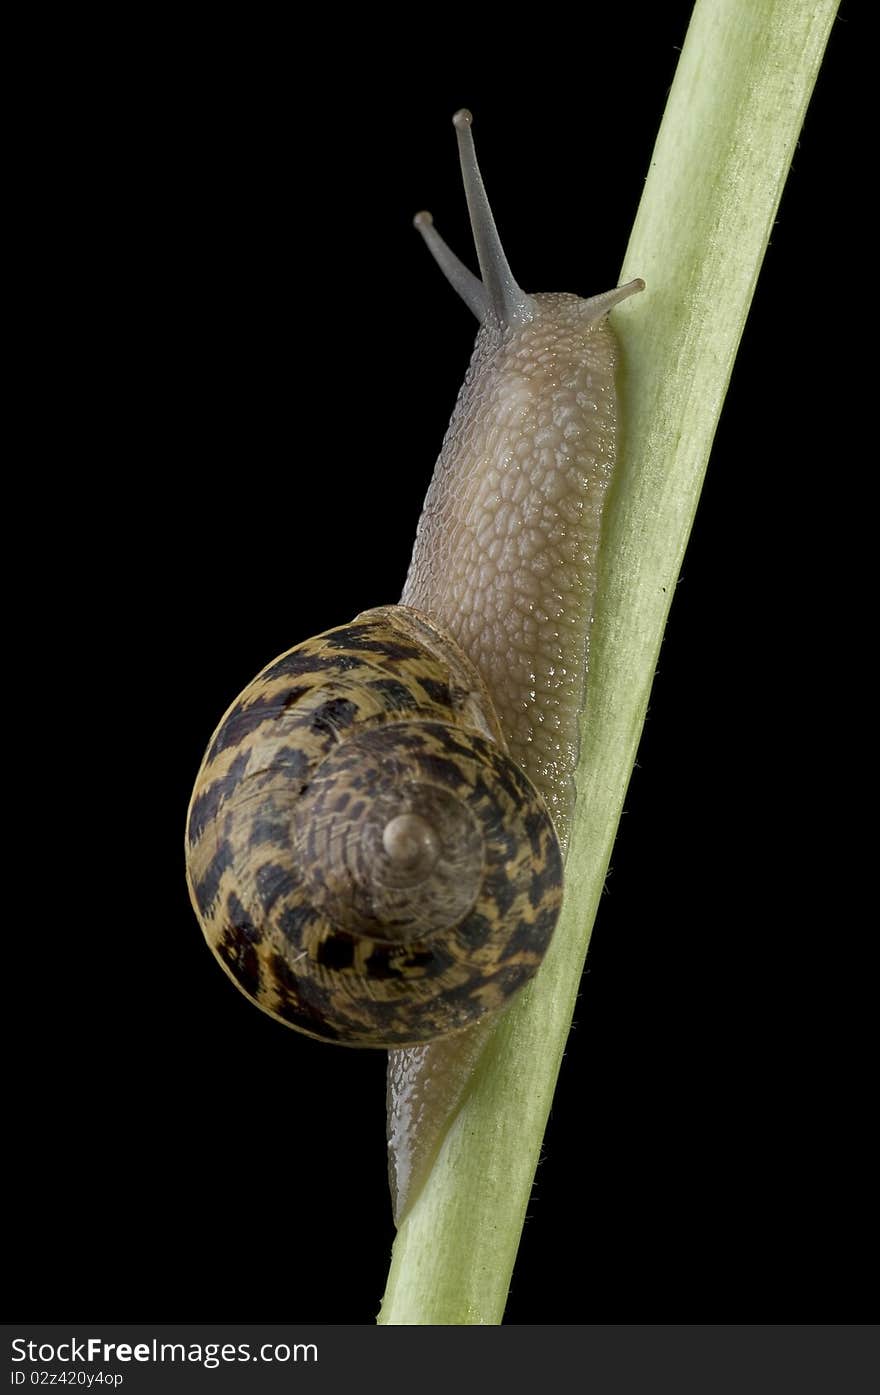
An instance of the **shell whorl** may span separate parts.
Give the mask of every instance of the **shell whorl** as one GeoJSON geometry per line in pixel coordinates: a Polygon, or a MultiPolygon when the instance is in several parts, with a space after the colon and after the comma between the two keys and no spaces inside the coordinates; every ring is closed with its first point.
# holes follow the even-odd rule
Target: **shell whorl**
{"type": "Polygon", "coordinates": [[[502,1005],[536,971],[552,934],[561,902],[561,858],[550,818],[529,781],[507,755],[496,718],[478,673],[454,642],[413,609],[386,606],[297,646],[265,668],[222,719],[199,772],[188,819],[187,852],[189,891],[207,939],[237,986],[271,1014],[309,1035],[353,1045],[414,1045],[466,1026],[502,1005]]]}

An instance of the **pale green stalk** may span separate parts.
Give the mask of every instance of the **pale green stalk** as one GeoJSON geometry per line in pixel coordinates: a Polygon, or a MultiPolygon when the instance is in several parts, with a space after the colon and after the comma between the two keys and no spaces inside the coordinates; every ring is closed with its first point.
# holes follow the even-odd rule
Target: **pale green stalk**
{"type": "Polygon", "coordinates": [[[550,953],[535,982],[495,1028],[464,1104],[449,1131],[429,1180],[397,1233],[381,1323],[498,1323],[501,1319],[553,1091],[569,1029],[590,933],[638,744],[668,612],[731,369],[788,168],[837,6],[835,0],[697,0],[620,279],[645,278],[648,290],[613,312],[622,348],[622,450],[605,527],[599,596],[592,637],[588,719],[583,724],[576,815],[568,860],[565,907],[550,953]]]}

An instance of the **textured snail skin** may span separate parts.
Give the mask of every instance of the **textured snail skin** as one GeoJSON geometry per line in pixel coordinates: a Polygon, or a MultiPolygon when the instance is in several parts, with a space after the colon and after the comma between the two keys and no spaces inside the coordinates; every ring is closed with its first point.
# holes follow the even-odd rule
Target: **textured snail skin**
{"type": "Polygon", "coordinates": [[[614,342],[604,311],[572,294],[533,295],[536,314],[525,326],[503,327],[490,319],[481,328],[426,499],[402,601],[427,614],[454,637],[479,670],[492,699],[511,754],[544,796],[562,840],[566,842],[573,804],[579,716],[588,661],[588,637],[596,587],[596,561],[605,494],[613,468],[615,439],[614,342]]]}
{"type": "MultiPolygon", "coordinates": [[[[565,849],[574,805],[579,713],[583,703],[602,513],[616,453],[615,343],[605,303],[563,294],[532,295],[533,318],[523,325],[502,325],[491,315],[483,322],[427,496],[402,601],[419,608],[455,637],[485,681],[512,756],[543,796],[565,849]]],[[[464,1094],[490,1027],[483,1026],[415,1049],[390,1052],[388,1075],[388,1136],[390,1185],[398,1225],[417,1195],[464,1094]]]]}
{"type": "Polygon", "coordinates": [[[550,816],[518,766],[509,759],[480,676],[452,640],[411,609],[385,606],[302,643],[267,665],[229,710],[215,733],[197,778],[187,825],[187,868],[191,897],[208,942],[238,988],[271,1015],[309,1035],[347,1045],[388,1046],[450,1034],[501,1008],[538,968],[558,918],[562,892],[561,856],[550,816]]]}

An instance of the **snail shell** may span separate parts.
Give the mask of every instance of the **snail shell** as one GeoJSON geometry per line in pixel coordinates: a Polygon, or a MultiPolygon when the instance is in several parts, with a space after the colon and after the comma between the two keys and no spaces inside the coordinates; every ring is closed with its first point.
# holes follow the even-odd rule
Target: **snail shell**
{"type": "Polygon", "coordinates": [[[535,973],[552,935],[562,898],[562,859],[552,822],[538,793],[506,752],[494,710],[478,673],[454,641],[413,608],[384,606],[290,649],[262,671],[227,712],[212,740],[195,784],[187,825],[187,873],[192,901],[208,942],[238,987],[269,1014],[314,1037],[353,1045],[394,1046],[419,1044],[462,1028],[497,1010],[535,973]]]}

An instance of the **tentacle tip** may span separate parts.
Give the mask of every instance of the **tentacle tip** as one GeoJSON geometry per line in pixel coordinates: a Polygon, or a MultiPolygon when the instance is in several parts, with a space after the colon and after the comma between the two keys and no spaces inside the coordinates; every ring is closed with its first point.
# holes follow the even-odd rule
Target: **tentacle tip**
{"type": "Polygon", "coordinates": [[[459,130],[472,126],[473,118],[472,113],[467,108],[461,108],[453,116],[453,125],[459,130]]]}
{"type": "Polygon", "coordinates": [[[433,225],[433,216],[428,210],[421,210],[413,217],[413,226],[418,229],[429,227],[433,225]]]}
{"type": "Polygon", "coordinates": [[[633,293],[637,293],[645,290],[646,286],[646,283],[643,278],[639,277],[634,279],[630,284],[633,293]]]}

